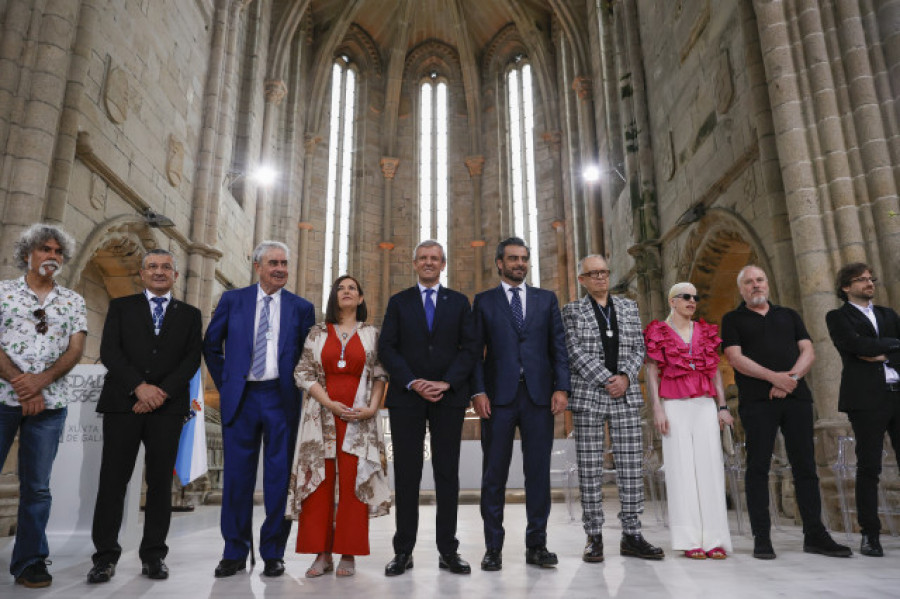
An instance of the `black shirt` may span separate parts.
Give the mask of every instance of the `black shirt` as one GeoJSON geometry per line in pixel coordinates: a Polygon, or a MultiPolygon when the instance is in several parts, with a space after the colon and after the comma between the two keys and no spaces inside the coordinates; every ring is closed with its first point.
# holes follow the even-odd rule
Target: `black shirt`
{"type": "Polygon", "coordinates": [[[617,332],[617,324],[615,311],[612,297],[608,298],[606,309],[602,307],[589,295],[599,329],[604,353],[604,364],[607,369],[614,374],[618,374],[618,362],[619,344],[617,332]],[[613,330],[613,336],[608,336],[606,330],[613,330]]]}
{"type": "MultiPolygon", "coordinates": [[[[723,341],[723,349],[732,346],[739,346],[743,355],[764,367],[777,372],[787,372],[794,366],[800,354],[798,341],[811,339],[799,314],[790,308],[771,304],[765,316],[750,310],[743,301],[738,308],[724,315],[722,321],[721,334],[723,341]]],[[[735,369],[735,377],[738,387],[740,400],[768,400],[772,385],[767,381],[742,374],[735,369]]],[[[787,396],[812,402],[812,397],[806,382],[801,379],[794,391],[787,396]]]]}

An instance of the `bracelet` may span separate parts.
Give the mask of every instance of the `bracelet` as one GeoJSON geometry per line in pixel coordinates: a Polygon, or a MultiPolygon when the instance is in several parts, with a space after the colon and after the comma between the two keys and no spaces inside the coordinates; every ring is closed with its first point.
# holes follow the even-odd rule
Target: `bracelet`
{"type": "Polygon", "coordinates": [[[718,406],[718,410],[721,411],[729,411],[729,409],[727,405],[721,405],[723,406],[718,406]]]}

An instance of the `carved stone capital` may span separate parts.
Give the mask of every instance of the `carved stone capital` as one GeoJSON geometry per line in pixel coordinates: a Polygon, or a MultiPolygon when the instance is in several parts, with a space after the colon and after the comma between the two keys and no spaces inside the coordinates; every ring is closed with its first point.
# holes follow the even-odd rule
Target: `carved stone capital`
{"type": "Polygon", "coordinates": [[[298,222],[298,229],[302,231],[311,231],[315,228],[314,227],[311,223],[307,222],[298,222]]]}
{"type": "Polygon", "coordinates": [[[304,146],[307,153],[312,152],[315,148],[315,146],[323,140],[322,136],[315,133],[306,133],[304,137],[304,146]]]}
{"type": "Polygon", "coordinates": [[[469,156],[465,158],[465,163],[468,169],[470,177],[481,177],[483,170],[483,166],[485,161],[484,156],[469,156]]]}
{"type": "Polygon", "coordinates": [[[554,150],[558,151],[561,146],[562,136],[561,131],[555,130],[553,131],[547,131],[542,134],[542,138],[544,142],[551,146],[554,150]]]}
{"type": "Polygon", "coordinates": [[[380,242],[378,245],[379,248],[386,251],[391,251],[395,246],[396,245],[390,242],[380,242]]]}
{"type": "Polygon", "coordinates": [[[399,164],[399,158],[385,156],[381,158],[380,165],[385,179],[393,179],[399,164]]]}
{"type": "Polygon", "coordinates": [[[575,90],[579,98],[584,101],[588,101],[592,99],[592,81],[589,77],[583,76],[579,76],[574,79],[572,86],[573,90],[575,90]]]}
{"type": "Polygon", "coordinates": [[[277,106],[281,103],[287,92],[286,86],[283,80],[277,79],[267,79],[264,83],[264,92],[266,102],[277,106]]]}
{"type": "Polygon", "coordinates": [[[558,232],[562,231],[565,227],[565,225],[564,221],[560,220],[556,220],[551,223],[552,228],[558,232]]]}

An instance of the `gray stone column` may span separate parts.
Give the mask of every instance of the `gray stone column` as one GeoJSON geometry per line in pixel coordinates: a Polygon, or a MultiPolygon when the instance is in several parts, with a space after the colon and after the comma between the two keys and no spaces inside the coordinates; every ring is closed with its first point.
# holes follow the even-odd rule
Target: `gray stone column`
{"type": "MultiPolygon", "coordinates": [[[[260,165],[271,166],[273,159],[272,154],[274,131],[278,119],[279,107],[286,94],[287,90],[284,81],[271,79],[265,81],[264,89],[265,103],[262,136],[262,146],[260,158],[260,165]]],[[[254,246],[269,237],[270,223],[270,210],[271,194],[269,189],[265,186],[259,186],[257,190],[256,211],[254,235],[254,246]]]]}
{"type": "Polygon", "coordinates": [[[69,69],[68,53],[76,32],[79,3],[65,0],[49,0],[40,4],[12,2],[7,11],[7,21],[0,44],[0,71],[3,81],[0,85],[0,115],[5,121],[0,124],[0,136],[5,136],[5,143],[0,152],[5,158],[0,166],[0,220],[3,224],[0,239],[0,278],[9,278],[19,274],[12,262],[12,248],[21,230],[42,218],[56,141],[58,124],[62,112],[69,69]],[[6,77],[15,82],[15,87],[10,87],[6,77]],[[35,38],[27,38],[29,32],[34,32],[35,38]],[[12,32],[15,27],[26,33],[12,32]]]}
{"type": "Polygon", "coordinates": [[[381,303],[386,308],[391,295],[390,278],[390,270],[391,252],[395,247],[392,241],[393,187],[393,182],[399,163],[399,158],[384,156],[380,161],[384,182],[382,237],[383,241],[378,244],[382,252],[381,303]]]}
{"type": "Polygon", "coordinates": [[[483,281],[483,266],[485,242],[482,238],[482,208],[481,204],[482,192],[482,177],[484,162],[484,156],[468,156],[465,160],[472,184],[474,213],[473,226],[475,239],[470,244],[474,251],[474,289],[476,293],[482,291],[483,281]]]}
{"type": "Polygon", "coordinates": [[[310,191],[314,157],[317,144],[322,141],[322,137],[312,133],[306,133],[304,144],[305,151],[304,164],[303,200],[301,206],[299,227],[299,250],[297,260],[297,270],[296,274],[297,284],[297,294],[307,298],[308,274],[310,269],[309,260],[309,234],[314,228],[310,218],[310,191]]]}
{"type": "Polygon", "coordinates": [[[887,137],[888,125],[881,110],[880,94],[875,85],[870,45],[863,27],[859,2],[836,1],[837,25],[842,57],[848,71],[848,90],[856,136],[878,243],[878,250],[882,270],[881,277],[887,292],[887,297],[881,296],[880,301],[896,305],[900,300],[900,218],[889,216],[899,210],[897,178],[900,174],[897,161],[900,157],[891,155],[887,137]]]}
{"type": "Polygon", "coordinates": [[[602,214],[600,206],[599,191],[597,186],[586,183],[580,173],[584,165],[596,163],[595,133],[593,103],[593,89],[592,80],[585,76],[579,76],[574,79],[572,87],[576,92],[578,98],[577,109],[580,163],[577,173],[578,187],[581,191],[586,208],[587,224],[586,228],[589,238],[588,249],[591,254],[603,254],[605,244],[604,239],[602,214]]]}
{"type": "Polygon", "coordinates": [[[837,396],[841,369],[835,353],[825,348],[830,342],[824,322],[824,314],[836,305],[832,288],[833,266],[825,237],[823,218],[813,167],[814,158],[807,143],[807,131],[795,59],[797,46],[802,43],[791,38],[784,0],[754,0],[761,47],[766,49],[763,58],[768,84],[777,147],[781,165],[789,223],[793,239],[799,282],[800,299],[805,322],[817,350],[818,357],[812,369],[813,390],[820,418],[832,418],[837,415],[837,396]]]}

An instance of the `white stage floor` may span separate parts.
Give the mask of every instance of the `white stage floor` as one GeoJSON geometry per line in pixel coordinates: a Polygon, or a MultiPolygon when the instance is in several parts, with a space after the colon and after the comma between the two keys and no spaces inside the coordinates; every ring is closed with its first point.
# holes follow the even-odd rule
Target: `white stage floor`
{"type": "MultiPolygon", "coordinates": [[[[263,578],[261,561],[254,571],[218,580],[212,576],[223,546],[218,529],[219,507],[205,506],[190,514],[175,514],[169,539],[170,553],[166,561],[172,575],[165,581],[153,581],[141,576],[136,549],[124,553],[111,583],[90,586],[85,582],[93,547],[85,547],[75,554],[63,555],[51,551],[53,586],[38,591],[15,585],[7,572],[13,539],[0,539],[0,597],[128,598],[137,597],[243,598],[318,597],[429,597],[540,597],[625,597],[635,599],[654,597],[680,597],[721,599],[773,597],[872,598],[900,597],[900,537],[883,536],[885,558],[871,558],[858,555],[859,536],[852,535],[853,558],[843,559],[809,555],[802,552],[802,533],[797,526],[772,531],[777,560],[762,561],[751,558],[752,537],[734,535],[735,554],[725,561],[693,561],[671,552],[667,530],[658,524],[650,506],[644,516],[644,537],[666,549],[666,559],[656,563],[618,556],[618,541],[621,531],[616,517],[618,502],[608,501],[608,523],[604,533],[607,560],[601,564],[586,564],[579,559],[585,538],[580,523],[570,521],[565,504],[555,503],[550,518],[549,549],[559,554],[560,564],[553,570],[524,565],[524,504],[509,504],[506,509],[507,535],[502,572],[484,573],[478,567],[483,554],[482,525],[477,505],[460,505],[459,534],[461,555],[474,566],[471,576],[454,575],[438,569],[434,537],[434,506],[422,506],[420,532],[414,569],[397,578],[384,577],[383,568],[392,555],[393,514],[370,521],[372,555],[357,559],[357,576],[341,580],[329,575],[310,581],[303,576],[313,557],[289,552],[286,557],[287,575],[274,579],[263,578]]],[[[845,544],[847,536],[837,532],[836,539],[845,544]]],[[[262,508],[257,508],[256,521],[261,521],[262,508]]]]}

